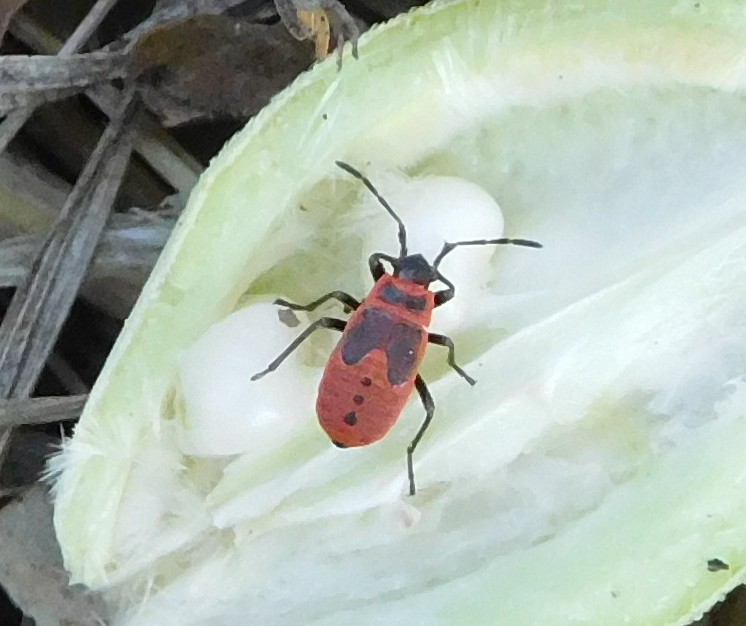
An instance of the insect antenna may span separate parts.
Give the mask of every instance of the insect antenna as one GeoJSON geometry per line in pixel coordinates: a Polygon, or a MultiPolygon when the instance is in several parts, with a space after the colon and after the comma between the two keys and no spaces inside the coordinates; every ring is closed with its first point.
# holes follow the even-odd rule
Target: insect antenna
{"type": "Polygon", "coordinates": [[[377,190],[368,178],[352,166],[342,161],[335,161],[336,165],[361,181],[376,198],[379,202],[394,219],[397,223],[399,228],[398,237],[400,248],[400,258],[407,256],[406,231],[405,226],[403,222],[393,209],[377,190]]]}
{"type": "Polygon", "coordinates": [[[542,248],[542,244],[532,240],[518,239],[501,238],[489,240],[477,240],[463,241],[452,243],[445,243],[433,263],[433,268],[437,268],[442,259],[454,249],[459,246],[495,245],[507,244],[535,248],[542,248]]]}

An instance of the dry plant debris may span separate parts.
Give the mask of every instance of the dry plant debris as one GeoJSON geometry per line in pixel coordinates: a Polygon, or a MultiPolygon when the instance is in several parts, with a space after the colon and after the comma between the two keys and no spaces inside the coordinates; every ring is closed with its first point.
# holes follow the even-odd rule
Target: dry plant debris
{"type": "Polygon", "coordinates": [[[277,91],[278,86],[283,87],[313,62],[313,50],[292,38],[281,24],[263,25],[224,16],[205,15],[160,26],[139,38],[136,50],[137,63],[141,71],[138,80],[140,93],[148,108],[157,114],[165,127],[176,126],[193,120],[226,117],[241,118],[251,116],[261,109],[277,91]],[[245,59],[253,59],[249,70],[245,59]]]}
{"type": "Polygon", "coordinates": [[[26,0],[0,0],[0,42],[1,44],[11,20],[16,12],[25,4],[26,0]]]}
{"type": "Polygon", "coordinates": [[[7,56],[2,58],[0,64],[0,115],[5,115],[20,107],[35,106],[66,97],[90,86],[120,78],[125,78],[130,74],[131,54],[127,52],[96,52],[68,57],[48,56],[29,57],[23,56],[7,56]]]}
{"type": "Polygon", "coordinates": [[[87,395],[82,394],[71,396],[32,398],[17,400],[8,400],[0,405],[0,422],[11,427],[16,426],[51,423],[73,420],[77,419],[80,414],[87,399],[87,395]]]}

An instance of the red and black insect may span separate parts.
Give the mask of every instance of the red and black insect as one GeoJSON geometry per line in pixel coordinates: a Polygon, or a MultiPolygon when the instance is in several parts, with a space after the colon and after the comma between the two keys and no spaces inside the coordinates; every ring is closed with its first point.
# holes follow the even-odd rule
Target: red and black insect
{"type": "Polygon", "coordinates": [[[332,354],[321,379],[316,407],[320,423],[335,445],[341,448],[364,446],[382,439],[396,423],[414,388],[418,392],[426,412],[425,419],[407,449],[407,464],[410,496],[415,494],[413,453],[432,420],[435,404],[418,370],[429,342],[448,348],[448,364],[472,386],[476,382],[455,363],[453,340],[446,336],[428,332],[433,310],[452,299],[455,294],[455,286],[438,271],[439,264],[446,255],[459,246],[510,244],[538,248],[542,245],[530,240],[504,238],[446,243],[431,265],[422,255],[408,253],[404,223],[367,178],[351,166],[338,160],[338,166],[358,179],[366,186],[397,223],[400,252],[398,258],[375,252],[369,257],[369,268],[376,284],[362,303],[345,292],[333,291],[306,305],[294,304],[278,298],[274,303],[295,310],[312,311],[329,300],[336,299],[354,312],[348,321],[327,317],[320,318],[311,324],[264,370],[251,378],[255,381],[277,368],[297,347],[317,329],[326,328],[344,332],[332,354]],[[447,287],[439,291],[430,291],[429,286],[437,280],[447,287]],[[393,267],[391,275],[385,271],[382,260],[393,267]]]}

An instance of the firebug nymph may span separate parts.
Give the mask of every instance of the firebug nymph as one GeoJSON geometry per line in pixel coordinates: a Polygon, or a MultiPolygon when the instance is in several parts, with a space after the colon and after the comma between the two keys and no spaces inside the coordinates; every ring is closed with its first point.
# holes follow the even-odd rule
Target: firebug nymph
{"type": "Polygon", "coordinates": [[[295,310],[311,311],[331,299],[337,300],[354,312],[348,321],[323,316],[311,324],[264,370],[250,379],[257,380],[275,369],[307,338],[318,328],[341,330],[342,336],[327,364],[320,384],[316,407],[320,423],[335,445],[341,448],[364,446],[382,439],[396,423],[414,388],[418,392],[426,412],[425,418],[407,449],[407,465],[410,496],[415,494],[413,453],[432,420],[435,404],[418,370],[428,343],[447,347],[447,363],[472,386],[476,382],[455,363],[453,340],[446,336],[428,332],[433,310],[452,299],[455,294],[455,286],[437,270],[443,258],[457,247],[508,244],[538,248],[543,247],[535,241],[503,238],[445,243],[431,265],[421,254],[408,254],[405,224],[367,178],[350,165],[337,160],[338,166],[362,182],[397,223],[400,252],[398,258],[376,252],[369,257],[369,265],[375,284],[362,303],[345,292],[333,291],[304,306],[279,299],[274,303],[295,310]],[[436,280],[447,288],[432,292],[429,287],[436,280]],[[386,272],[382,261],[389,263],[394,270],[391,274],[386,272]]]}

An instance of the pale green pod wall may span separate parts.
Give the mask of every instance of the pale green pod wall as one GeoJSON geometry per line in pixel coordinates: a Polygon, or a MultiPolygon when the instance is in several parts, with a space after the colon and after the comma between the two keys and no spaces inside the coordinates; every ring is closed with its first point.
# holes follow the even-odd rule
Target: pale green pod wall
{"type": "MultiPolygon", "coordinates": [[[[745,379],[746,363],[746,12],[740,1],[515,1],[436,3],[374,30],[360,40],[359,58],[320,64],[295,82],[230,141],[204,174],[93,391],[74,438],[59,459],[55,525],[73,580],[107,590],[125,624],[335,624],[686,625],[742,580],[746,553],[745,379]],[[236,309],[280,295],[305,300],[340,286],[362,296],[369,288],[358,269],[368,253],[362,242],[380,216],[357,207],[361,187],[333,166],[338,158],[353,163],[386,185],[391,176],[451,175],[476,183],[496,198],[505,216],[506,234],[540,240],[542,251],[498,250],[480,308],[455,336],[463,363],[480,382],[473,390],[430,357],[424,367],[438,405],[438,418],[416,461],[420,494],[407,498],[402,453],[423,410],[413,402],[388,439],[367,449],[339,452],[316,426],[313,395],[308,393],[308,414],[270,445],[234,457],[198,458],[184,453],[179,442],[189,423],[179,392],[178,359],[208,328],[236,309]],[[712,558],[728,564],[728,570],[709,571],[712,558]]],[[[319,378],[325,342],[299,356],[307,378],[319,378]]],[[[250,421],[264,401],[259,391],[246,412],[250,421]]]]}

